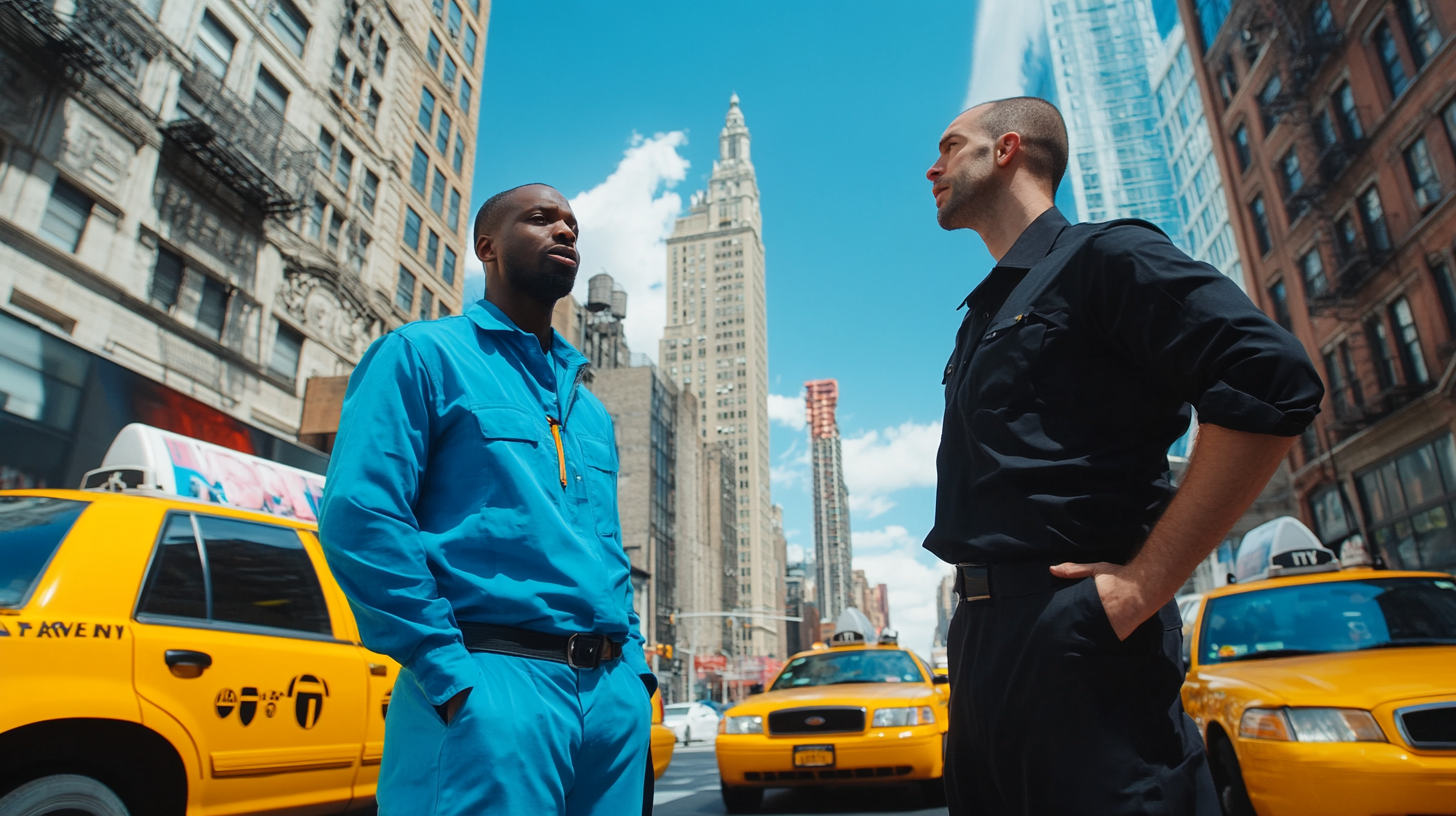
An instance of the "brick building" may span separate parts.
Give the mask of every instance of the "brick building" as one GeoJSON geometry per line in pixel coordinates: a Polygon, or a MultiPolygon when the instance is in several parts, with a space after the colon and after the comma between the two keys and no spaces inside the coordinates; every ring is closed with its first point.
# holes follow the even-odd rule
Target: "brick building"
{"type": "Polygon", "coordinates": [[[1352,561],[1368,555],[1393,567],[1456,568],[1456,533],[1451,502],[1456,498],[1456,450],[1452,441],[1456,368],[1456,290],[1453,239],[1456,225],[1456,3],[1427,0],[1356,2],[1352,0],[1179,0],[1236,229],[1250,297],[1300,339],[1325,378],[1328,394],[1320,416],[1289,457],[1301,514],[1322,539],[1352,561]]]}

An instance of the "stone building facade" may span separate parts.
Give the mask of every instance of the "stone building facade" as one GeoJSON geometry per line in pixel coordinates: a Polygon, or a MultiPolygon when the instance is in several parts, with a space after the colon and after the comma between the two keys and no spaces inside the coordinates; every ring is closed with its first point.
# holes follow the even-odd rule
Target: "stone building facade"
{"type": "Polygon", "coordinates": [[[1289,457],[1300,516],[1350,562],[1372,558],[1391,567],[1456,568],[1456,448],[1452,441],[1456,352],[1456,82],[1456,7],[1428,0],[1259,2],[1251,0],[1179,0],[1245,266],[1247,290],[1256,303],[1299,338],[1324,377],[1328,393],[1320,416],[1289,457]]]}
{"type": "MultiPolygon", "coordinates": [[[[375,337],[405,322],[459,312],[488,0],[409,0],[391,5],[379,0],[77,0],[16,0],[0,6],[0,309],[250,425],[291,440],[299,431],[305,382],[311,377],[348,374],[375,337]]],[[[83,435],[86,429],[48,427],[43,416],[21,418],[48,432],[83,435]]]]}

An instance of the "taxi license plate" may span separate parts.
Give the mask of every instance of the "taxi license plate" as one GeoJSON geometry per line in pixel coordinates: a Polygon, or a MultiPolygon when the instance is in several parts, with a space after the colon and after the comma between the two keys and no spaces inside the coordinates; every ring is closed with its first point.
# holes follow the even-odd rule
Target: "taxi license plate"
{"type": "Polygon", "coordinates": [[[812,746],[795,746],[793,755],[795,767],[831,767],[835,765],[835,750],[833,745],[816,745],[812,746]]]}

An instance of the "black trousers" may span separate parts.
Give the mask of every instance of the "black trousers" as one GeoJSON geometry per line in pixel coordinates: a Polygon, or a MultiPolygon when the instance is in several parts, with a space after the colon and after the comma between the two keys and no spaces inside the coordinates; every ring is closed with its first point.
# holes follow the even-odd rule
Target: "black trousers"
{"type": "Polygon", "coordinates": [[[1136,814],[1179,816],[1218,816],[1220,811],[1201,736],[1181,706],[1181,628],[1176,606],[1171,603],[1123,641],[1117,640],[1092,579],[1065,581],[1051,577],[1042,565],[1017,565],[1017,581],[1002,581],[992,572],[993,598],[959,603],[947,635],[951,693],[945,779],[950,813],[957,816],[1052,816],[1136,814]]]}

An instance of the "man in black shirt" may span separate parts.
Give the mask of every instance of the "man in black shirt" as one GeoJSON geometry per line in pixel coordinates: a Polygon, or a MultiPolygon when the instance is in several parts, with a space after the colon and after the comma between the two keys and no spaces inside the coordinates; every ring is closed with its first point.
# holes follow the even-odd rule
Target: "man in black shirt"
{"type": "Polygon", "coordinates": [[[1216,269],[1188,258],[1150,223],[1134,221],[1071,225],[1052,204],[1068,155],[1066,130],[1057,109],[1041,99],[1019,98],[979,105],[953,120],[939,143],[940,157],[929,172],[941,227],[977,231],[998,264],[962,304],[969,308],[945,371],[946,407],[939,453],[936,517],[924,547],[957,567],[958,606],[948,635],[952,696],[945,783],[952,814],[1217,814],[1219,809],[1200,734],[1181,708],[1181,630],[1173,595],[1259,494],[1294,441],[1318,412],[1324,389],[1303,348],[1216,269]],[[1188,428],[1191,406],[1197,410],[1201,433],[1175,498],[1165,452],[1188,428]]]}

